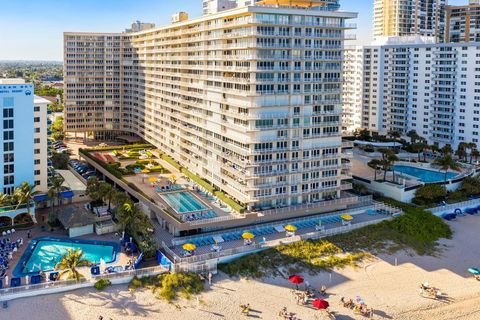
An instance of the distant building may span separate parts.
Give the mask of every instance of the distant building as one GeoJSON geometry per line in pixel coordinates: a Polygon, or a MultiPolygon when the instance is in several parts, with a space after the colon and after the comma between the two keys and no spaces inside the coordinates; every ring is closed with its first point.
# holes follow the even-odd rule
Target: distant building
{"type": "Polygon", "coordinates": [[[469,5],[455,6],[446,6],[445,42],[480,42],[480,0],[470,0],[469,5]]]}
{"type": "Polygon", "coordinates": [[[0,106],[2,110],[2,130],[0,150],[0,192],[9,194],[24,181],[36,185],[36,191],[44,191],[48,190],[47,156],[47,106],[50,101],[34,96],[34,88],[32,84],[26,84],[23,79],[0,79],[0,106]]]}
{"type": "Polygon", "coordinates": [[[443,34],[445,18],[445,12],[444,8],[447,4],[447,0],[374,0],[374,38],[388,36],[402,36],[417,35],[430,37],[435,36],[440,43],[443,39],[443,34]]]}
{"type": "Polygon", "coordinates": [[[145,23],[137,20],[133,24],[132,22],[131,28],[125,30],[126,34],[127,33],[137,32],[149,29],[155,28],[155,24],[153,23],[145,23]]]}

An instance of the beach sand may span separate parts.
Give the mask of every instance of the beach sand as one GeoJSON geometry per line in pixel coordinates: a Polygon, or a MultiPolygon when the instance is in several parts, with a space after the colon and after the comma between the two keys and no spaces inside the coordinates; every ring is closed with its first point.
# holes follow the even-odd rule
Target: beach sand
{"type": "MultiPolygon", "coordinates": [[[[338,319],[366,319],[341,306],[340,297],[350,298],[361,297],[368,306],[375,308],[375,319],[436,320],[459,319],[480,319],[480,282],[472,278],[466,271],[470,266],[480,267],[480,216],[467,216],[451,223],[454,234],[453,240],[442,240],[440,244],[442,251],[440,257],[423,257],[404,252],[391,256],[378,256],[375,260],[369,261],[359,268],[348,268],[318,275],[303,274],[313,287],[319,289],[323,283],[327,286],[328,300],[338,319]],[[424,282],[440,289],[444,296],[442,300],[434,300],[422,297],[419,293],[419,284],[424,282]]],[[[247,319],[241,313],[240,305],[249,303],[254,311],[249,318],[264,319],[279,319],[278,312],[284,307],[298,315],[299,319],[329,319],[323,313],[308,307],[296,305],[292,291],[293,285],[283,278],[270,278],[258,280],[231,279],[221,274],[213,277],[213,285],[197,299],[196,296],[189,300],[181,299],[171,304],[158,300],[148,291],[130,293],[126,286],[114,286],[103,292],[98,292],[93,289],[85,289],[59,294],[10,301],[8,309],[0,309],[0,319],[28,320],[33,319],[57,320],[73,319],[77,320],[98,319],[101,314],[105,320],[112,319],[247,319]]]]}

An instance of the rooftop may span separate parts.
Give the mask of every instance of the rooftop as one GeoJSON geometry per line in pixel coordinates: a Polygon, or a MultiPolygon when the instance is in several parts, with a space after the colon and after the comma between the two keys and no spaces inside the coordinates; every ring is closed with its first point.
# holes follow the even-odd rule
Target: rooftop
{"type": "Polygon", "coordinates": [[[68,187],[70,190],[75,191],[85,191],[86,187],[84,183],[78,178],[69,170],[56,170],[56,172],[60,174],[65,180],[63,184],[63,186],[68,187]]]}
{"type": "Polygon", "coordinates": [[[4,79],[0,79],[0,84],[25,84],[25,80],[20,78],[6,78],[4,79]]]}
{"type": "Polygon", "coordinates": [[[81,205],[72,205],[70,206],[64,206],[58,213],[58,219],[66,229],[74,227],[80,227],[96,223],[95,222],[95,216],[81,205]]]}

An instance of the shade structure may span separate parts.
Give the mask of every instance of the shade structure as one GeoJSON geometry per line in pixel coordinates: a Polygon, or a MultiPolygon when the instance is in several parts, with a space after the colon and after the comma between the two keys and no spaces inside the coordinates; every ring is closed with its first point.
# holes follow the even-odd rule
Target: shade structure
{"type": "Polygon", "coordinates": [[[312,303],[313,306],[318,309],[326,309],[330,306],[329,305],[328,301],[321,299],[315,299],[312,303]]]}
{"type": "Polygon", "coordinates": [[[174,180],[176,180],[176,176],[174,175],[170,175],[169,179],[174,180]]]}
{"type": "Polygon", "coordinates": [[[182,247],[184,250],[191,251],[192,251],[196,249],[196,245],[190,243],[186,243],[185,244],[184,243],[182,247]]]}
{"type": "Polygon", "coordinates": [[[290,231],[296,231],[297,229],[297,227],[293,225],[286,225],[284,228],[285,230],[290,231]]]}
{"type": "Polygon", "coordinates": [[[149,180],[149,182],[153,183],[157,181],[157,178],[153,177],[151,177],[147,180],[149,180]]]}
{"type": "Polygon", "coordinates": [[[256,236],[254,234],[249,232],[246,232],[242,234],[242,238],[245,239],[252,239],[256,236]]]}
{"type": "Polygon", "coordinates": [[[151,171],[147,169],[144,169],[140,172],[144,173],[148,173],[151,171]]]}
{"type": "Polygon", "coordinates": [[[304,282],[304,278],[300,275],[293,275],[289,277],[288,280],[292,283],[296,284],[300,284],[304,282]]]}
{"type": "Polygon", "coordinates": [[[347,220],[348,221],[353,220],[353,217],[352,216],[347,214],[344,214],[340,216],[343,220],[347,220]]]}

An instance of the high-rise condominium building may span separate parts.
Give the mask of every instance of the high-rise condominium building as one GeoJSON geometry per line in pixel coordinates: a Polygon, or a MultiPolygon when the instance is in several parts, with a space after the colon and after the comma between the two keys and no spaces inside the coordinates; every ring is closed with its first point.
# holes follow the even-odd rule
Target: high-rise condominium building
{"type": "Polygon", "coordinates": [[[361,46],[347,47],[344,53],[343,74],[343,92],[342,99],[343,103],[342,124],[342,131],[347,135],[362,127],[362,121],[363,117],[361,108],[362,102],[362,97],[361,99],[364,84],[362,76],[363,72],[363,47],[361,46]]]}
{"type": "Polygon", "coordinates": [[[36,186],[35,191],[44,191],[48,190],[47,161],[47,107],[48,101],[38,97],[34,97],[34,89],[32,84],[27,84],[21,79],[0,79],[0,106],[2,110],[2,131],[0,147],[0,182],[0,192],[9,194],[24,181],[36,186]]]}
{"type": "Polygon", "coordinates": [[[445,13],[444,8],[448,0],[374,0],[374,37],[406,36],[411,35],[416,35],[432,37],[436,37],[438,41],[443,41],[443,36],[445,13]]]}
{"type": "Polygon", "coordinates": [[[480,48],[477,43],[459,44],[388,44],[382,45],[363,46],[363,54],[346,54],[347,57],[357,58],[359,63],[363,63],[363,68],[357,76],[363,78],[363,93],[350,98],[362,100],[362,104],[356,112],[365,115],[361,127],[384,134],[394,130],[405,134],[412,129],[432,143],[436,143],[441,146],[449,144],[455,147],[462,142],[475,142],[480,148],[480,48]]]}
{"type": "Polygon", "coordinates": [[[458,6],[446,6],[445,42],[480,42],[480,0],[471,0],[468,5],[458,6]]]}
{"type": "Polygon", "coordinates": [[[341,119],[342,67],[344,39],[350,38],[344,31],[352,27],[345,22],[357,14],[333,10],[330,5],[338,1],[268,0],[249,6],[239,7],[162,27],[128,34],[85,33],[71,32],[64,33],[65,59],[65,128],[67,132],[92,133],[97,137],[105,138],[128,134],[138,136],[158,147],[190,170],[201,176],[239,201],[248,205],[248,210],[316,202],[339,197],[352,186],[342,181],[348,177],[348,165],[342,163],[341,119]]]}

